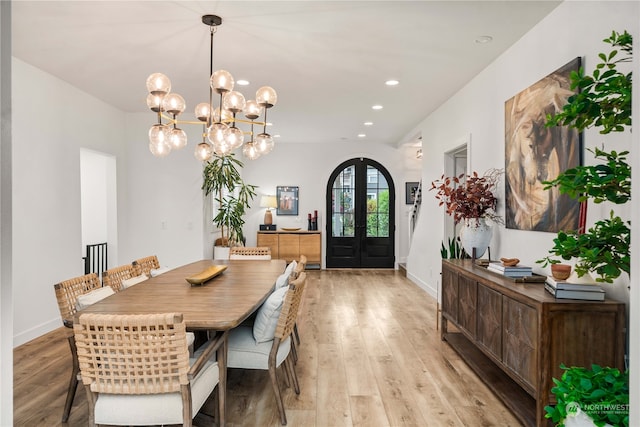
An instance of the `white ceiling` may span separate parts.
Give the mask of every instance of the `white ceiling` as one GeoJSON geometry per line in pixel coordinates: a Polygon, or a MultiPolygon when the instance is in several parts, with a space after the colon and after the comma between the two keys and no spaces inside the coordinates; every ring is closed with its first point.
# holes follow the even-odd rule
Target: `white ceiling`
{"type": "Polygon", "coordinates": [[[269,111],[270,133],[281,135],[275,142],[316,143],[356,141],[392,144],[407,142],[407,136],[420,121],[463,86],[558,5],[557,1],[265,1],[13,1],[12,40],[14,56],[60,78],[127,113],[148,111],[150,126],[156,118],[147,108],[145,80],[152,72],[162,72],[172,78],[172,91],[182,94],[188,103],[184,119],[193,120],[193,108],[198,103],[208,101],[209,53],[209,28],[200,22],[203,14],[217,14],[224,19],[214,38],[214,69],[228,69],[236,79],[248,79],[252,85],[238,89],[253,100],[256,88],[270,85],[278,92],[278,104],[269,111]],[[493,36],[493,43],[477,44],[474,39],[485,35],[493,36]],[[391,78],[400,80],[399,86],[387,87],[383,82],[391,78]],[[372,111],[372,104],[383,104],[383,110],[372,111]],[[374,122],[374,126],[364,127],[365,120],[374,122]],[[367,133],[365,138],[356,137],[361,132],[367,133]]]}

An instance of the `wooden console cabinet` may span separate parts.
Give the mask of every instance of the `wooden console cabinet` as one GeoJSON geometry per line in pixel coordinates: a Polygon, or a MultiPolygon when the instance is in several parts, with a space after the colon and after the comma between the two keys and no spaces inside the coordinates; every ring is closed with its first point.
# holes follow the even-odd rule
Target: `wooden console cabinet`
{"type": "Polygon", "coordinates": [[[550,426],[545,416],[544,406],[556,403],[550,390],[553,386],[552,377],[561,378],[560,364],[590,367],[592,363],[624,369],[625,327],[625,307],[623,303],[609,300],[598,302],[556,299],[545,290],[542,283],[517,283],[488,271],[469,260],[442,260],[442,324],[441,337],[449,343],[525,426],[550,426]]]}
{"type": "Polygon", "coordinates": [[[288,263],[294,260],[298,260],[303,253],[307,258],[307,266],[315,266],[320,269],[321,263],[321,250],[322,246],[321,237],[321,231],[259,231],[257,235],[257,246],[266,246],[271,248],[272,259],[284,259],[288,263]]]}

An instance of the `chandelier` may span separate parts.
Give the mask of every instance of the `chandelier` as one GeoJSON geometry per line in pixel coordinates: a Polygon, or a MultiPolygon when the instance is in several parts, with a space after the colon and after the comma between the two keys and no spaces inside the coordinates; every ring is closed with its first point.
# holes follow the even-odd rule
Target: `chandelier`
{"type": "Polygon", "coordinates": [[[233,150],[242,147],[243,155],[252,160],[270,152],[274,146],[273,137],[267,133],[267,110],[277,103],[277,95],[274,89],[268,86],[257,89],[255,100],[246,100],[242,93],[234,90],[234,79],[228,71],[222,70],[213,71],[213,38],[217,28],[223,22],[221,17],[214,15],[203,15],[202,22],[210,28],[210,69],[209,102],[202,102],[195,107],[195,116],[198,121],[186,121],[177,119],[184,112],[186,105],[184,98],[180,95],[171,91],[171,83],[168,77],[161,73],[154,73],[147,78],[146,85],[149,93],[147,97],[147,106],[156,113],[158,122],[149,129],[149,148],[152,154],[158,157],[165,157],[173,150],[181,149],[187,145],[187,134],[178,126],[185,124],[202,124],[202,142],[197,145],[194,155],[199,161],[208,161],[214,155],[221,157],[231,154],[233,150]],[[263,126],[263,132],[254,137],[254,126],[263,126]],[[238,128],[238,124],[250,125],[250,130],[245,132],[238,128]],[[218,97],[218,107],[214,107],[214,92],[218,97]],[[264,110],[264,121],[256,121],[261,115],[264,110]],[[245,134],[250,135],[250,140],[245,143],[245,134]],[[241,112],[246,119],[236,117],[241,112]]]}

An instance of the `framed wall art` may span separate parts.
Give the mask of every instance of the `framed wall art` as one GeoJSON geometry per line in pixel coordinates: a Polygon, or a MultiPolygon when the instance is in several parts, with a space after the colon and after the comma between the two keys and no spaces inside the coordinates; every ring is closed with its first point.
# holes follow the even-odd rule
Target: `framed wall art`
{"type": "Polygon", "coordinates": [[[277,186],[277,192],[276,196],[277,200],[277,215],[291,215],[298,216],[298,206],[299,198],[298,193],[299,187],[295,186],[277,186]]]}
{"type": "Polygon", "coordinates": [[[405,182],[405,188],[406,204],[409,205],[413,205],[415,201],[416,194],[419,184],[418,182],[405,182]]]}
{"type": "Polygon", "coordinates": [[[581,59],[576,58],[557,70],[532,85],[505,102],[505,220],[507,228],[533,231],[556,232],[563,230],[577,230],[580,222],[580,203],[566,195],[560,195],[556,187],[545,191],[543,182],[555,179],[559,173],[581,164],[581,134],[575,129],[564,126],[545,127],[547,115],[552,115],[562,110],[568,98],[577,92],[570,89],[570,72],[579,70],[581,59]]]}

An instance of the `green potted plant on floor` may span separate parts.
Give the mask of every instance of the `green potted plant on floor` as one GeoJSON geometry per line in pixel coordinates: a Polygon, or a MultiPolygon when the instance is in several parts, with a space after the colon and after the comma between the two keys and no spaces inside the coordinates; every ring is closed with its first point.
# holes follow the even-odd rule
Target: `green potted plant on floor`
{"type": "Polygon", "coordinates": [[[203,183],[202,188],[206,195],[213,194],[217,211],[213,219],[213,224],[221,230],[221,235],[217,246],[228,248],[244,241],[243,231],[244,215],[255,195],[257,186],[245,183],[240,172],[243,164],[233,153],[225,156],[219,156],[215,155],[207,162],[203,171],[203,183]]]}

